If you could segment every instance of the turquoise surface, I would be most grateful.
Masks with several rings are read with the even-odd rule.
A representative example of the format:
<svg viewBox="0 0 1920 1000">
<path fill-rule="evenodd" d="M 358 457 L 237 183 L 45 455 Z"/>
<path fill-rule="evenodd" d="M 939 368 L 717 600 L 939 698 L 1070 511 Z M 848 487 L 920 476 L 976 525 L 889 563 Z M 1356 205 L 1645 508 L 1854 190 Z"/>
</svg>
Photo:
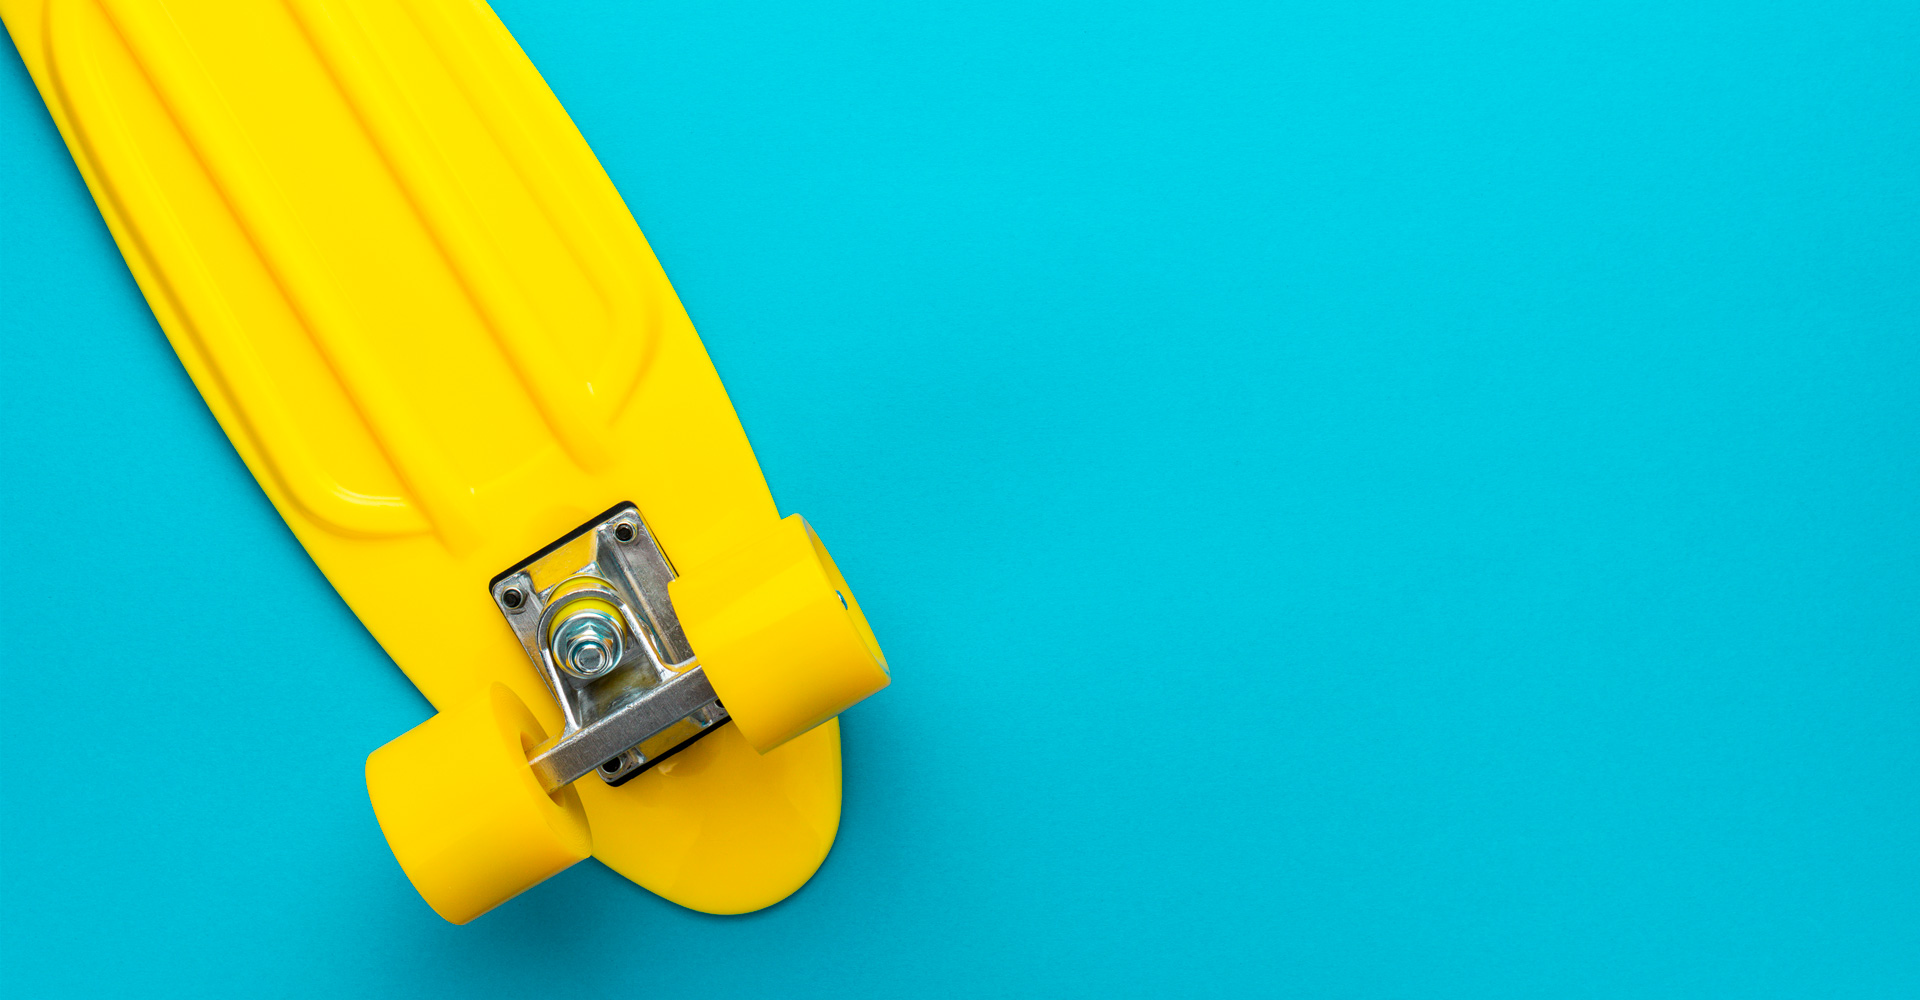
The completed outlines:
<svg viewBox="0 0 1920 1000">
<path fill-rule="evenodd" d="M 15 55 L 0 55 L 0 495 L 8 749 L 0 757 L 0 981 L 11 996 L 922 997 L 1015 994 L 1403 997 L 1920 996 L 1920 5 L 1885 3 L 1588 3 L 571 2 L 502 1 L 499 9 L 602 155 L 701 327 L 784 508 L 812 517 L 854 581 L 895 665 L 895 686 L 846 716 L 847 806 L 838 846 L 814 882 L 776 909 L 731 920 L 685 912 L 588 863 L 465 929 L 441 924 L 413 895 L 385 849 L 362 790 L 363 756 L 428 713 L 303 556 L 214 425 L 147 312 Z"/>
</svg>

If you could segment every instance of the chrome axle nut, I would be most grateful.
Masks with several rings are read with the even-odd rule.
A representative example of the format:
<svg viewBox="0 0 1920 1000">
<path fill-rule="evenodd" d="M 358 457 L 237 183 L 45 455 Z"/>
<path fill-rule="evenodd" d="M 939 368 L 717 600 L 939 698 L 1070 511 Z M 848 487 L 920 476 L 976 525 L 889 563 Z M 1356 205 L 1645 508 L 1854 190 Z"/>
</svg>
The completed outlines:
<svg viewBox="0 0 1920 1000">
<path fill-rule="evenodd" d="M 549 646 L 554 659 L 563 670 L 576 677 L 590 679 L 604 675 L 620 662 L 624 654 L 624 633 L 621 623 L 611 614 L 596 608 L 585 608 L 571 613 L 554 626 Z"/>
</svg>

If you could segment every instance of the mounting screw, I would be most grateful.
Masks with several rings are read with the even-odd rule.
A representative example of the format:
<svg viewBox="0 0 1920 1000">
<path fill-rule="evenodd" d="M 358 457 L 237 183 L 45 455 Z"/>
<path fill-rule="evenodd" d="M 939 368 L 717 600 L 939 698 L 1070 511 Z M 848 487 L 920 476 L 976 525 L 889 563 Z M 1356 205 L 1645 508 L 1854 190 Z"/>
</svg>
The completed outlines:
<svg viewBox="0 0 1920 1000">
<path fill-rule="evenodd" d="M 616 523 L 614 531 L 615 538 L 622 543 L 630 543 L 635 538 L 635 533 L 634 526 L 629 522 L 623 522 Z"/>
<path fill-rule="evenodd" d="M 511 612 L 519 609 L 525 604 L 525 598 L 522 592 L 516 588 L 507 588 L 500 593 L 500 603 Z"/>
</svg>

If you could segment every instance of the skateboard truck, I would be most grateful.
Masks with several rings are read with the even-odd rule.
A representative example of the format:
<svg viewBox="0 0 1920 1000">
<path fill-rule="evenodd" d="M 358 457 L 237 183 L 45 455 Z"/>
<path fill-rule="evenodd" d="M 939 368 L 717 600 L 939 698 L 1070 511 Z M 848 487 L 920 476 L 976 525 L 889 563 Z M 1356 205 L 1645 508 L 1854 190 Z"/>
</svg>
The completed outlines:
<svg viewBox="0 0 1920 1000">
<path fill-rule="evenodd" d="M 557 702 L 565 722 L 560 734 L 533 749 L 529 763 L 542 786 L 550 792 L 594 772 L 609 785 L 621 785 L 705 736 L 730 718 L 694 655 L 667 591 L 675 571 L 634 504 L 622 503 L 495 577 L 489 586 L 495 602 Z"/>
<path fill-rule="evenodd" d="M 552 696 L 564 723 L 552 736 L 517 693 L 497 679 L 374 752 L 367 763 L 369 795 L 382 830 L 407 876 L 438 913 L 459 924 L 596 852 L 577 782 L 595 772 L 606 785 L 619 786 L 721 728 L 733 748 L 716 754 L 771 753 L 889 683 L 885 660 L 854 596 L 810 525 L 797 515 L 742 525 L 731 537 L 734 546 L 677 571 L 636 506 L 623 502 L 491 579 L 488 593 Z M 591 795 L 646 796 L 639 788 Z"/>
</svg>

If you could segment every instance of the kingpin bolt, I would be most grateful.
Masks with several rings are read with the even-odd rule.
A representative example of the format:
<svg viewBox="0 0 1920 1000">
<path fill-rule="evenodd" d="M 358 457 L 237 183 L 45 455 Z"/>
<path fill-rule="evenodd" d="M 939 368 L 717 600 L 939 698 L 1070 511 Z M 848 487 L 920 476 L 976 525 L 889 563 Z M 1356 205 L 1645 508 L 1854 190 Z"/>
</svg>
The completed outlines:
<svg viewBox="0 0 1920 1000">
<path fill-rule="evenodd" d="M 604 611 L 592 607 L 570 613 L 553 629 L 550 650 L 556 661 L 568 674 L 584 679 L 596 678 L 606 673 L 619 663 L 624 654 L 623 630 L 618 620 Z"/>
</svg>

